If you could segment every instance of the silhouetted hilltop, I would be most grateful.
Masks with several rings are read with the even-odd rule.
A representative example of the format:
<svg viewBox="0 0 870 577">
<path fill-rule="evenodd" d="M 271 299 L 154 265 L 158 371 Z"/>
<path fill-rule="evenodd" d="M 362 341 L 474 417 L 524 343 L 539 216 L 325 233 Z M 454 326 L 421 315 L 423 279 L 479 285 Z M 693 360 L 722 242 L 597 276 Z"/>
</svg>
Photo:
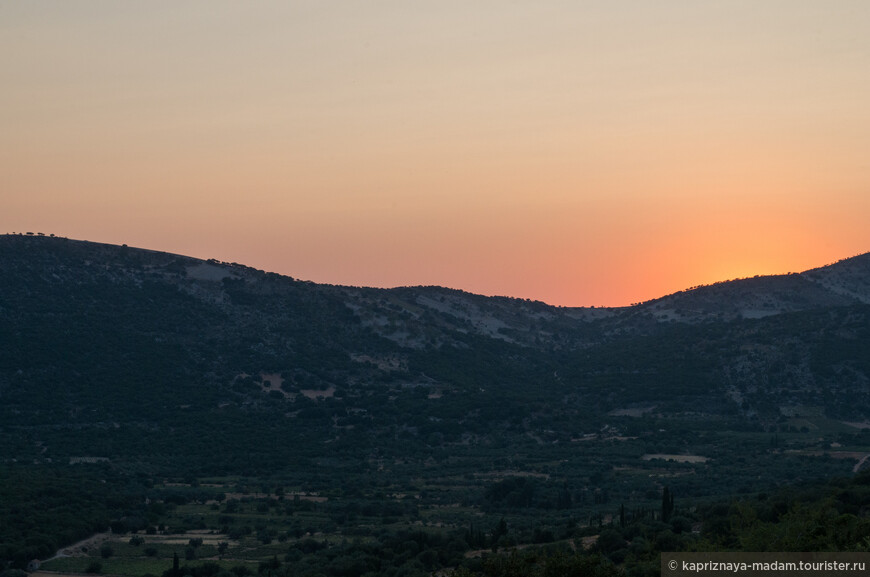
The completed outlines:
<svg viewBox="0 0 870 577">
<path fill-rule="evenodd" d="M 627 407 L 654 407 L 661 416 L 686 414 L 733 415 L 762 428 L 780 420 L 784 406 L 811 406 L 831 418 L 857 421 L 870 420 L 870 347 L 868 343 L 868 254 L 804 273 L 729 281 L 681 292 L 636 306 L 620 308 L 562 308 L 520 299 L 486 297 L 439 287 L 370 288 L 318 285 L 236 264 L 141 249 L 42 236 L 8 235 L 0 237 L 0 391 L 6 431 L 33 439 L 6 445 L 5 458 L 29 455 L 49 431 L 76 431 L 50 443 L 54 458 L 80 455 L 73 438 L 107 428 L 116 432 L 99 437 L 107 451 L 135 451 L 129 431 L 221 430 L 226 418 L 263 423 L 302 435 L 313 447 L 352 425 L 356 440 L 376 445 L 392 438 L 396 427 L 419 431 L 421 417 L 448 444 L 477 431 L 470 423 L 487 423 L 487 436 L 506 432 L 512 414 L 523 423 L 533 409 L 549 415 L 549 429 L 570 436 L 577 419 L 600 417 Z M 167 456 L 180 450 L 168 435 L 159 437 Z"/>
</svg>

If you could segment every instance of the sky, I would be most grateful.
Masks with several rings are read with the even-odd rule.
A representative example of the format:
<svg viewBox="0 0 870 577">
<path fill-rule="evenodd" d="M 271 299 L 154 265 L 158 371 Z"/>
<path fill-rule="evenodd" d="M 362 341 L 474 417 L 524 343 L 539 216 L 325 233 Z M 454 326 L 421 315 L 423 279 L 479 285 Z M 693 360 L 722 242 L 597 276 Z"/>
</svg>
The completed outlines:
<svg viewBox="0 0 870 577">
<path fill-rule="evenodd" d="M 870 3 L 864 0 L 600 1 L 228 1 L 0 0 L 0 233 L 30 231 L 236 262 L 314 282 L 371 286 L 441 285 L 482 294 L 526 298 L 564 306 L 622 306 L 720 280 L 803 271 L 870 250 Z"/>
</svg>

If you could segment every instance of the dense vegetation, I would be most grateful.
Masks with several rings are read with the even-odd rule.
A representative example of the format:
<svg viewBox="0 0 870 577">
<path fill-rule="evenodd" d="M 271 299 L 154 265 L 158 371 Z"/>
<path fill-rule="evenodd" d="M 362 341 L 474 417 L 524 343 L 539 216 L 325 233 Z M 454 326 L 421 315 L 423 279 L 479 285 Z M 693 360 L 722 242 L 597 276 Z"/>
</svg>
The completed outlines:
<svg viewBox="0 0 870 577">
<path fill-rule="evenodd" d="M 61 545 L 82 539 L 109 526 L 110 520 L 121 511 L 117 496 L 111 495 L 112 485 L 106 486 L 85 471 L 42 467 L 3 466 L 0 470 L 0 524 L 0 558 L 19 568 L 24 568 L 30 559 L 51 557 Z"/>
<path fill-rule="evenodd" d="M 56 238 L 4 237 L 0 239 L 0 527 L 0 562 L 17 569 L 85 536 L 113 527 L 109 556 L 92 549 L 49 562 L 61 570 L 161 576 L 177 552 L 190 574 L 265 572 L 292 575 L 422 575 L 447 567 L 474 574 L 558 574 L 567 570 L 655 572 L 658 551 L 670 548 L 789 548 L 794 536 L 778 535 L 778 520 L 797 526 L 808 515 L 827 528 L 804 546 L 847 549 L 859 546 L 867 494 L 859 482 L 816 486 L 829 500 L 799 497 L 812 505 L 795 509 L 775 487 L 849 475 L 870 448 L 870 389 L 870 306 L 819 288 L 827 272 L 739 284 L 739 298 L 781 308 L 764 318 L 736 317 L 726 283 L 626 309 L 560 309 L 514 299 L 490 299 L 434 287 L 383 290 L 320 286 L 236 265 Z M 850 261 L 834 271 L 860 289 L 870 278 L 862 261 Z"/>
<path fill-rule="evenodd" d="M 870 549 L 870 518 L 866 515 L 870 496 L 870 473 L 727 500 L 686 501 L 665 487 L 656 507 L 634 508 L 612 504 L 588 523 L 579 523 L 520 501 L 501 508 L 498 516 L 467 516 L 467 526 L 419 523 L 425 516 L 417 503 L 376 492 L 352 491 L 327 497 L 291 492 L 281 485 L 251 484 L 242 479 L 212 479 L 207 483 L 171 483 L 127 488 L 129 493 L 110 495 L 113 484 L 104 484 L 102 490 L 92 484 L 94 471 L 76 473 L 74 478 L 60 477 L 45 468 L 22 467 L 12 475 L 30 474 L 27 479 L 5 477 L 3 481 L 27 481 L 32 488 L 16 482 L 20 505 L 31 513 L 26 539 L 6 528 L 3 539 L 12 567 L 23 567 L 31 554 L 47 554 L 32 547 L 57 545 L 48 534 L 65 530 L 79 531 L 61 538 L 77 538 L 112 527 L 111 536 L 46 564 L 52 570 L 138 575 L 240 576 L 262 574 L 277 576 L 426 575 L 438 568 L 451 567 L 454 576 L 557 575 L 657 575 L 661 551 L 865 551 Z M 492 493 L 523 491 L 523 484 L 516 477 L 492 485 L 483 499 L 505 500 Z M 2 495 L 3 514 L 14 514 L 8 488 Z M 523 525 L 524 513 L 535 513 L 535 526 Z"/>
</svg>

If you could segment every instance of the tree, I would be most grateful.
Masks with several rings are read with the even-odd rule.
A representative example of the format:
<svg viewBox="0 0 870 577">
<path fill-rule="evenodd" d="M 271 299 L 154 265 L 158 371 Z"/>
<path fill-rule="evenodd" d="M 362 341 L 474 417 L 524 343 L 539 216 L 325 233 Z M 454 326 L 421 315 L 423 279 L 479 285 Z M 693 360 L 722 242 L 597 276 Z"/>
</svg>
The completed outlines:
<svg viewBox="0 0 870 577">
<path fill-rule="evenodd" d="M 266 573 L 269 575 L 271 575 L 281 567 L 281 562 L 277 558 L 277 556 L 273 556 L 273 558 L 267 561 L 262 562 L 259 564 L 258 571 L 260 573 Z"/>
<path fill-rule="evenodd" d="M 497 542 L 500 537 L 506 536 L 508 531 L 506 520 L 502 517 L 499 522 L 493 530 L 492 534 L 493 542 Z"/>
<path fill-rule="evenodd" d="M 664 487 L 662 494 L 661 520 L 666 523 L 670 521 L 674 510 L 674 498 L 668 487 Z"/>
</svg>

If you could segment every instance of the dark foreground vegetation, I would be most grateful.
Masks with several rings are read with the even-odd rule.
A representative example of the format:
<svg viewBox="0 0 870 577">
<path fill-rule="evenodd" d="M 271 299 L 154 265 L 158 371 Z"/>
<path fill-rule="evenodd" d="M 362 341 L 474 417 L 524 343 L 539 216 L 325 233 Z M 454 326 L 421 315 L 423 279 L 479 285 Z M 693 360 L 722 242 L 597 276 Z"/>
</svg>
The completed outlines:
<svg viewBox="0 0 870 577">
<path fill-rule="evenodd" d="M 44 563 L 49 570 L 142 576 L 243 577 L 247 575 L 287 576 L 428 575 L 441 569 L 454 576 L 567 575 L 658 575 L 660 551 L 863 551 L 870 549 L 870 473 L 732 499 L 686 502 L 665 487 L 657 507 L 637 510 L 614 504 L 588 522 L 519 504 L 501 508 L 496 516 L 468 515 L 466 527 L 421 522 L 420 503 L 407 504 L 406 499 L 360 491 L 326 497 L 295 493 L 280 485 L 247 479 L 212 479 L 190 483 L 104 483 L 106 470 L 79 471 L 71 477 L 46 468 L 16 467 L 3 469 L 0 508 L 4 520 L 22 521 L 18 508 L 27 508 L 27 523 L 2 525 L 0 556 L 7 567 L 3 577 L 15 577 L 32 558 L 47 558 L 61 545 L 98 533 L 108 532 L 103 539 L 65 550 L 66 556 Z"/>
</svg>

